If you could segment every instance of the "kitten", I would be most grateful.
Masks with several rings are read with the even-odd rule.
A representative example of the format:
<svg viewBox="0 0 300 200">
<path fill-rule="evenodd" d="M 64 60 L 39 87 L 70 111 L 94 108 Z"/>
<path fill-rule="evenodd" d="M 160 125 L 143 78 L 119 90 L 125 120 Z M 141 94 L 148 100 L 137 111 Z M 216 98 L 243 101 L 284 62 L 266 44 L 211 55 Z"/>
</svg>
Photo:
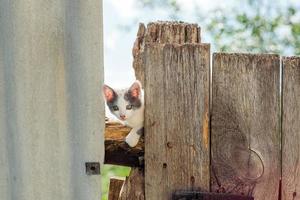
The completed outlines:
<svg viewBox="0 0 300 200">
<path fill-rule="evenodd" d="M 144 96 L 140 81 L 136 81 L 128 88 L 115 90 L 110 87 L 106 85 L 103 86 L 103 92 L 107 105 L 110 110 L 110 112 L 132 129 L 125 139 L 126 143 L 131 147 L 136 146 L 143 132 L 144 120 Z"/>
</svg>

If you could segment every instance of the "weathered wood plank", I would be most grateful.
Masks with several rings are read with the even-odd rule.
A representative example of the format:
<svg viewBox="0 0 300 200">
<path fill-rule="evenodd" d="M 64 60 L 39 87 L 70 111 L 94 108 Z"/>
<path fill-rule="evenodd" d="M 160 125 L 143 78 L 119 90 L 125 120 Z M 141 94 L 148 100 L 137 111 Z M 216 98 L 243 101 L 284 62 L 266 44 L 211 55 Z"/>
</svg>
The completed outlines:
<svg viewBox="0 0 300 200">
<path fill-rule="evenodd" d="M 197 24 L 193 24 L 170 22 L 157 22 L 153 23 L 149 23 L 147 28 L 142 24 L 140 24 L 135 43 L 132 51 L 133 57 L 133 67 L 135 71 L 136 80 L 137 79 L 141 81 L 144 87 L 145 66 L 143 61 L 144 57 L 144 47 L 146 43 L 159 43 L 163 44 L 172 42 L 173 43 L 181 43 L 179 44 L 188 43 L 200 43 L 201 39 L 200 32 L 200 28 Z M 144 189 L 144 185 L 140 187 Z M 142 176 L 144 175 L 139 175 Z M 139 177 L 142 178 L 144 177 Z"/>
<path fill-rule="evenodd" d="M 200 43 L 201 39 L 200 32 L 201 32 L 200 27 L 196 24 L 192 24 L 181 22 L 177 22 L 171 21 L 173 22 L 163 21 L 160 21 L 156 22 L 152 22 L 147 25 L 147 30 L 145 33 L 145 42 L 148 43 L 158 43 L 163 44 L 170 43 L 175 44 L 196 43 Z"/>
<path fill-rule="evenodd" d="M 144 174 L 144 170 L 139 168 L 132 168 L 130 174 L 126 179 L 121 191 L 119 200 L 143 200 L 145 199 L 144 188 L 145 183 Z"/>
<path fill-rule="evenodd" d="M 280 61 L 279 56 L 275 55 L 226 54 L 222 53 L 213 54 L 212 91 L 212 107 L 211 130 L 212 171 L 211 175 L 212 181 L 212 191 L 245 195 L 254 196 L 255 200 L 273 200 L 278 199 L 279 189 L 279 182 L 281 174 L 280 151 L 280 128 L 279 124 L 280 120 L 279 86 L 280 82 Z"/>
<path fill-rule="evenodd" d="M 133 63 L 133 67 L 135 71 L 136 78 L 141 81 L 141 82 L 144 87 L 144 66 L 142 61 L 144 49 L 145 44 L 158 43 L 163 44 L 170 43 L 174 44 L 197 43 L 201 43 L 201 31 L 200 27 L 196 24 L 191 24 L 180 22 L 174 22 L 160 21 L 158 22 L 152 22 L 148 24 L 146 29 L 145 24 L 140 24 L 136 39 L 134 45 L 132 53 L 134 58 Z"/>
<path fill-rule="evenodd" d="M 283 57 L 283 88 L 282 92 L 283 96 L 283 103 L 282 134 L 282 200 L 300 200 L 300 136 L 300 57 Z"/>
<path fill-rule="evenodd" d="M 210 46 L 206 44 L 165 45 L 155 44 L 150 44 L 145 46 L 145 101 L 146 105 L 145 116 L 145 191 L 147 200 L 164 200 L 171 199 L 172 193 L 176 190 L 189 190 L 198 189 L 204 191 L 209 190 L 209 102 L 209 76 L 210 54 Z"/>
<path fill-rule="evenodd" d="M 119 200 L 120 194 L 120 192 L 125 181 L 125 178 L 121 178 L 114 177 L 110 178 L 109 191 L 108 200 Z"/>
<path fill-rule="evenodd" d="M 130 132 L 131 128 L 125 126 L 119 123 L 115 122 L 106 122 L 105 127 L 105 153 L 104 164 L 122 165 L 123 166 L 136 167 L 141 166 L 141 159 L 140 158 L 144 156 L 144 141 L 142 137 L 138 144 L 138 145 L 133 148 L 130 147 L 126 144 L 125 139 L 126 135 Z"/>
</svg>

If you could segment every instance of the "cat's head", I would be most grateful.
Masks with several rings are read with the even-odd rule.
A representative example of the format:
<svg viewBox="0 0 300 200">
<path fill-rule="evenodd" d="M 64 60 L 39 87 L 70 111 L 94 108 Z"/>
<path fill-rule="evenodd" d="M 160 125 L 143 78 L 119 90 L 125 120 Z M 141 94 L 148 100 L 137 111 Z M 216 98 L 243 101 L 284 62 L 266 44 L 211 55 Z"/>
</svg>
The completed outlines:
<svg viewBox="0 0 300 200">
<path fill-rule="evenodd" d="M 106 85 L 103 86 L 103 92 L 107 105 L 109 108 L 112 114 L 113 114 L 119 119 L 123 121 L 125 121 L 131 118 L 137 110 L 141 108 L 142 104 L 142 93 L 141 84 L 139 81 L 135 81 L 131 86 L 131 87 L 124 89 L 113 89 L 110 87 Z"/>
</svg>

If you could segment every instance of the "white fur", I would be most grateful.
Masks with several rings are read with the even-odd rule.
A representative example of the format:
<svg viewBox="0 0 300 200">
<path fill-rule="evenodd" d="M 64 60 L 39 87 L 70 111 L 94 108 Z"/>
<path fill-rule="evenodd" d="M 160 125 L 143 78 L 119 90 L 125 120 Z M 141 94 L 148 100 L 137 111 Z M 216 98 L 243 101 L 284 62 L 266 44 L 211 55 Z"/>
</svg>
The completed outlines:
<svg viewBox="0 0 300 200">
<path fill-rule="evenodd" d="M 129 146 L 133 147 L 136 146 L 140 138 L 140 135 L 136 133 L 144 126 L 144 99 L 143 90 L 140 99 L 141 97 L 141 102 L 142 104 L 140 108 L 136 110 L 134 114 L 129 118 L 126 120 L 126 124 L 130 127 L 132 127 L 132 129 L 128 135 L 127 135 L 125 140 Z"/>
<path fill-rule="evenodd" d="M 118 99 L 116 103 L 119 109 L 118 111 L 112 111 L 112 114 L 116 116 L 121 122 L 128 126 L 132 128 L 132 129 L 128 135 L 127 135 L 125 140 L 127 144 L 131 147 L 132 147 L 136 146 L 140 138 L 140 134 L 136 133 L 144 126 L 144 93 L 142 89 L 139 96 L 139 98 L 141 102 L 141 106 L 137 109 L 126 110 L 126 106 L 128 105 L 128 101 L 127 101 L 123 98 L 125 93 L 130 89 L 128 88 L 125 89 L 118 89 L 114 90 L 117 94 L 119 98 Z M 126 115 L 125 120 L 122 120 L 120 116 L 122 115 Z M 134 83 L 138 83 L 141 89 L 141 84 L 137 81 Z"/>
</svg>

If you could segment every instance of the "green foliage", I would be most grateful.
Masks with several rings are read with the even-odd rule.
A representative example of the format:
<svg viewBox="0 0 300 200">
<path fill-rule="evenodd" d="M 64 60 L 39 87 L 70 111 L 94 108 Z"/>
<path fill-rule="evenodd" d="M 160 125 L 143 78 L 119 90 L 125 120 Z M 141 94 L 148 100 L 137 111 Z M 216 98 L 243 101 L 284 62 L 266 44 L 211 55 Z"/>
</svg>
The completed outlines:
<svg viewBox="0 0 300 200">
<path fill-rule="evenodd" d="M 110 165 L 104 165 L 103 169 L 101 171 L 102 189 L 102 200 L 107 200 L 108 196 L 109 183 L 110 177 L 114 177 L 115 176 L 120 177 L 124 177 L 129 175 L 130 169 L 131 168 L 126 167 L 122 167 Z"/>
<path fill-rule="evenodd" d="M 289 54 L 300 54 L 300 9 L 295 6 L 294 4 L 288 3 L 284 0 L 275 1 L 261 0 L 254 0 L 240 1 L 236 0 L 235 3 L 227 4 L 227 8 L 217 8 L 207 13 L 200 13 L 200 9 L 195 9 L 193 15 L 197 16 L 196 21 L 210 38 L 210 41 L 215 50 L 228 52 L 231 51 L 259 53 L 279 53 L 284 55 Z M 172 12 L 173 19 L 179 19 L 185 14 L 181 12 L 179 3 L 175 0 L 162 1 L 158 0 L 138 0 L 143 6 L 148 7 L 150 6 L 152 9 L 164 7 Z"/>
<path fill-rule="evenodd" d="M 299 13 L 298 14 L 296 9 L 292 7 L 283 7 L 282 5 L 270 4 L 264 4 L 256 0 L 252 0 L 247 6 L 242 7 L 233 7 L 227 15 L 222 10 L 218 10 L 219 14 L 213 14 L 209 16 L 209 20 L 204 24 L 211 35 L 217 49 L 224 51 L 241 51 L 265 53 L 277 53 L 286 54 L 291 53 L 296 54 L 300 54 L 300 46 L 298 45 L 300 41 L 299 23 L 297 23 L 295 19 Z"/>
</svg>

